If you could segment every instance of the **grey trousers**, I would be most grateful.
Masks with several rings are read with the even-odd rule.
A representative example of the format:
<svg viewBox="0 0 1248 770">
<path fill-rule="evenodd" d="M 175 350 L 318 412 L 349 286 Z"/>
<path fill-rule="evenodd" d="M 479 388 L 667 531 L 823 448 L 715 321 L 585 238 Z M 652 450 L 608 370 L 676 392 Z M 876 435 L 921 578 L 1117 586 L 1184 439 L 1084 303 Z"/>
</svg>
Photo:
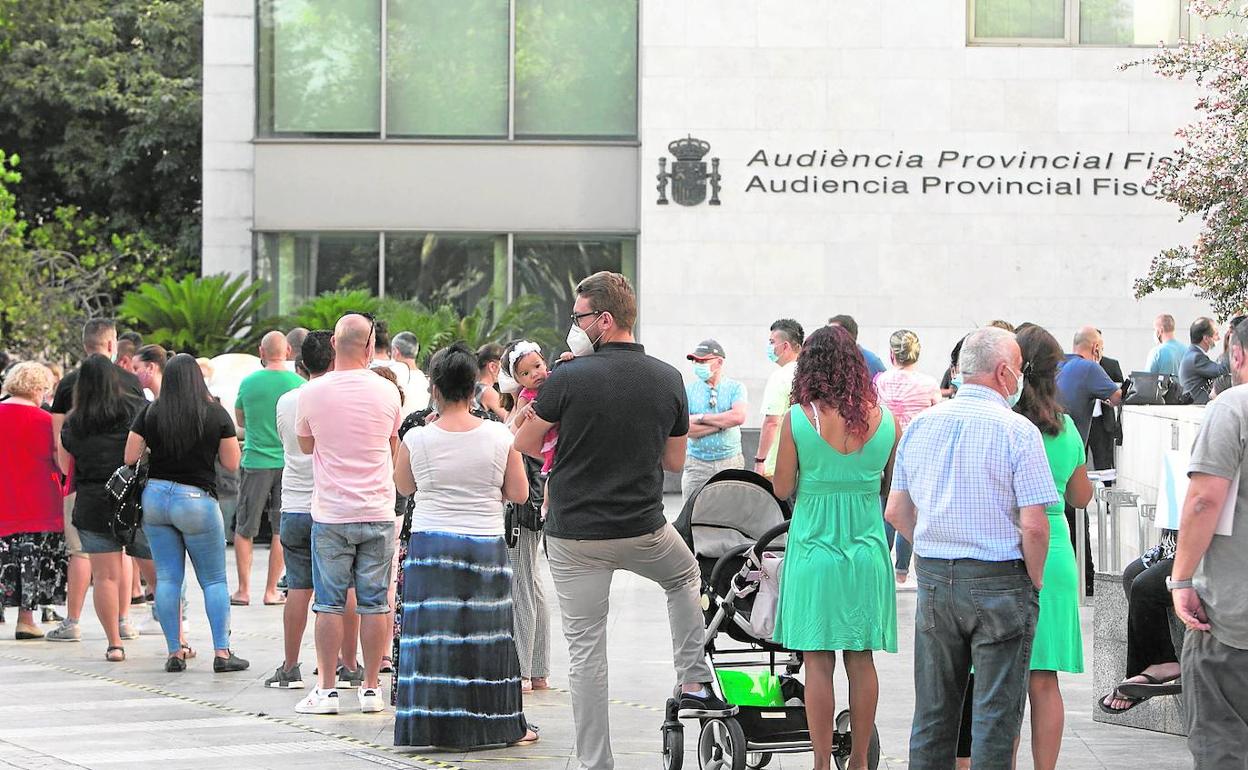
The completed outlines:
<svg viewBox="0 0 1248 770">
<path fill-rule="evenodd" d="M 711 682 L 712 672 L 705 658 L 703 617 L 699 602 L 700 575 L 697 563 L 684 542 L 670 524 L 644 536 L 613 540 L 581 541 L 547 537 L 548 560 L 562 614 L 564 634 L 569 647 L 570 673 L 577 756 L 582 770 L 612 770 L 614 764 L 610 746 L 606 634 L 611 578 L 616 570 L 627 570 L 658 583 L 666 593 L 675 667 L 679 683 Z"/>
<path fill-rule="evenodd" d="M 704 461 L 687 455 L 682 475 L 681 487 L 682 491 L 682 504 L 686 501 L 705 484 L 708 480 L 721 471 L 731 469 L 741 469 L 745 466 L 742 454 L 716 461 Z"/>
<path fill-rule="evenodd" d="M 1184 637 L 1181 658 L 1183 693 L 1186 703 L 1189 750 L 1193 756 L 1195 770 L 1248 770 L 1248 651 L 1224 645 L 1208 632 L 1189 630 Z"/>
<path fill-rule="evenodd" d="M 550 675 L 550 636 L 549 610 L 539 568 L 541 533 L 520 527 L 520 532 L 516 547 L 506 549 L 513 570 L 512 585 L 514 637 L 520 662 L 521 675 L 525 678 L 544 678 Z"/>
</svg>

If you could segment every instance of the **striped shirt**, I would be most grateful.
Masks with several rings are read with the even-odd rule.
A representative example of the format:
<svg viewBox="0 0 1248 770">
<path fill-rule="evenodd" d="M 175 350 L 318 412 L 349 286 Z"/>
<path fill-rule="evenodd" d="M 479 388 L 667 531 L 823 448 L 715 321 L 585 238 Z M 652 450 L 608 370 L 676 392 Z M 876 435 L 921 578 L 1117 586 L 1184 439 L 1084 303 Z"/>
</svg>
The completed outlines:
<svg viewBox="0 0 1248 770">
<path fill-rule="evenodd" d="M 1019 508 L 1034 505 L 1048 506 L 1059 501 L 1039 431 L 1030 421 L 1010 410 L 1001 395 L 984 386 L 965 384 L 952 400 L 924 411 L 913 420 L 899 443 L 891 490 L 908 492 L 918 511 L 913 551 L 925 558 L 1006 561 L 1022 558 Z"/>
</svg>

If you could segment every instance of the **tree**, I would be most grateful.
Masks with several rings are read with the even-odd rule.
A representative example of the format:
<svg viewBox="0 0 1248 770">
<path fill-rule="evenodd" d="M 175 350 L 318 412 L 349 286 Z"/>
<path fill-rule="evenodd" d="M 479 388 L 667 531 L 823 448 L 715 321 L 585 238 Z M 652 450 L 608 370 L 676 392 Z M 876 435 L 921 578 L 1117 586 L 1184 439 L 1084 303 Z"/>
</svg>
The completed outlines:
<svg viewBox="0 0 1248 770">
<path fill-rule="evenodd" d="M 1134 284 L 1137 298 L 1165 288 L 1196 288 L 1198 296 L 1209 301 L 1220 318 L 1228 317 L 1248 307 L 1248 36 L 1235 31 L 1224 36 L 1208 37 L 1162 50 L 1147 59 L 1126 66 L 1152 65 L 1162 77 L 1192 80 L 1207 91 L 1196 103 L 1199 119 L 1176 133 L 1184 141 L 1169 163 L 1159 165 L 1149 180 L 1159 187 L 1161 199 L 1177 204 L 1184 217 L 1201 216 L 1204 227 L 1194 243 L 1165 249 L 1152 262 L 1148 275 Z M 1214 16 L 1236 17 L 1241 23 L 1248 20 L 1244 11 L 1231 8 L 1228 0 L 1192 0 L 1191 11 L 1205 19 Z"/>
<path fill-rule="evenodd" d="M 170 256 L 141 235 L 107 235 L 99 217 L 83 216 L 75 207 L 57 207 L 46 221 L 34 227 L 22 218 L 16 207 L 22 176 L 18 171 L 18 158 L 0 150 L 0 277 L 0 347 L 31 359 L 62 360 L 80 355 L 79 332 L 84 320 L 112 315 L 114 295 L 139 282 L 151 279 L 168 271 Z"/>
<path fill-rule="evenodd" d="M 177 254 L 180 270 L 197 270 L 200 249 L 201 83 L 202 3 L 198 0 L 0 0 L 0 146 L 25 158 L 17 211 L 32 224 L 55 219 L 57 210 L 70 206 L 103 227 L 100 237 L 135 234 Z"/>
<path fill-rule="evenodd" d="M 254 283 L 245 275 L 231 277 L 221 274 L 207 277 L 186 276 L 180 280 L 166 278 L 157 283 L 144 285 L 127 295 L 117 311 L 120 317 L 137 325 L 149 340 L 174 350 L 199 356 L 214 357 L 221 354 L 250 351 L 272 326 L 272 319 L 262 319 L 261 314 L 271 297 L 262 283 Z"/>
</svg>

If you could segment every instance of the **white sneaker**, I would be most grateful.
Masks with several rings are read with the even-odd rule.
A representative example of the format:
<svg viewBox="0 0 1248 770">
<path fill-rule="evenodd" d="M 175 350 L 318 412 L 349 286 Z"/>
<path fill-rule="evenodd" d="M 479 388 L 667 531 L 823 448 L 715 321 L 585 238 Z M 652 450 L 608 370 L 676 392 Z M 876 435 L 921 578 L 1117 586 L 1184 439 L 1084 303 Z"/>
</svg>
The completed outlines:
<svg viewBox="0 0 1248 770">
<path fill-rule="evenodd" d="M 339 694 L 336 689 L 324 690 L 316 686 L 305 698 L 297 703 L 295 707 L 296 713 L 305 714 L 311 714 L 330 715 L 339 713 Z"/>
<path fill-rule="evenodd" d="M 163 629 L 154 614 L 146 617 L 138 624 L 137 629 L 140 635 L 158 636 L 163 635 Z"/>
<path fill-rule="evenodd" d="M 362 713 L 376 713 L 385 711 L 385 704 L 378 688 L 362 688 L 359 692 L 359 699 Z"/>
</svg>

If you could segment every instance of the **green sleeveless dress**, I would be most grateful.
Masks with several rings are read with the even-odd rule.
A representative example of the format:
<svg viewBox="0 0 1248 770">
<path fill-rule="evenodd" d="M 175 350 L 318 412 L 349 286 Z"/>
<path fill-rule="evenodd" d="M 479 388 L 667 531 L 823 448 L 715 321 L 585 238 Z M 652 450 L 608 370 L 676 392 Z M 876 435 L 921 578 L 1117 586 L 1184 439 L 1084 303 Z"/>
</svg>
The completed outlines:
<svg viewBox="0 0 1248 770">
<path fill-rule="evenodd" d="M 782 568 L 779 601 L 774 639 L 789 649 L 806 651 L 867 650 L 897 651 L 897 624 L 894 573 L 884 532 L 880 494 L 882 474 L 893 448 L 896 430 L 892 415 L 885 408 L 878 428 L 860 450 L 844 455 L 827 443 L 799 405 L 789 410 L 790 427 L 797 452 L 799 471 L 796 500 Z"/>
<path fill-rule="evenodd" d="M 1078 568 L 1062 500 L 1048 507 L 1046 511 L 1050 529 L 1049 548 L 1044 570 L 1043 587 L 1039 595 L 1039 611 L 1032 648 L 1030 669 L 1079 673 L 1084 671 L 1083 648 L 1080 625 L 1078 583 Z M 1069 479 L 1077 468 L 1085 463 L 1085 452 L 1082 440 L 1070 416 L 1064 415 L 1064 430 L 1057 436 L 1042 435 L 1043 441 L 1056 488 L 1063 497 Z"/>
</svg>

